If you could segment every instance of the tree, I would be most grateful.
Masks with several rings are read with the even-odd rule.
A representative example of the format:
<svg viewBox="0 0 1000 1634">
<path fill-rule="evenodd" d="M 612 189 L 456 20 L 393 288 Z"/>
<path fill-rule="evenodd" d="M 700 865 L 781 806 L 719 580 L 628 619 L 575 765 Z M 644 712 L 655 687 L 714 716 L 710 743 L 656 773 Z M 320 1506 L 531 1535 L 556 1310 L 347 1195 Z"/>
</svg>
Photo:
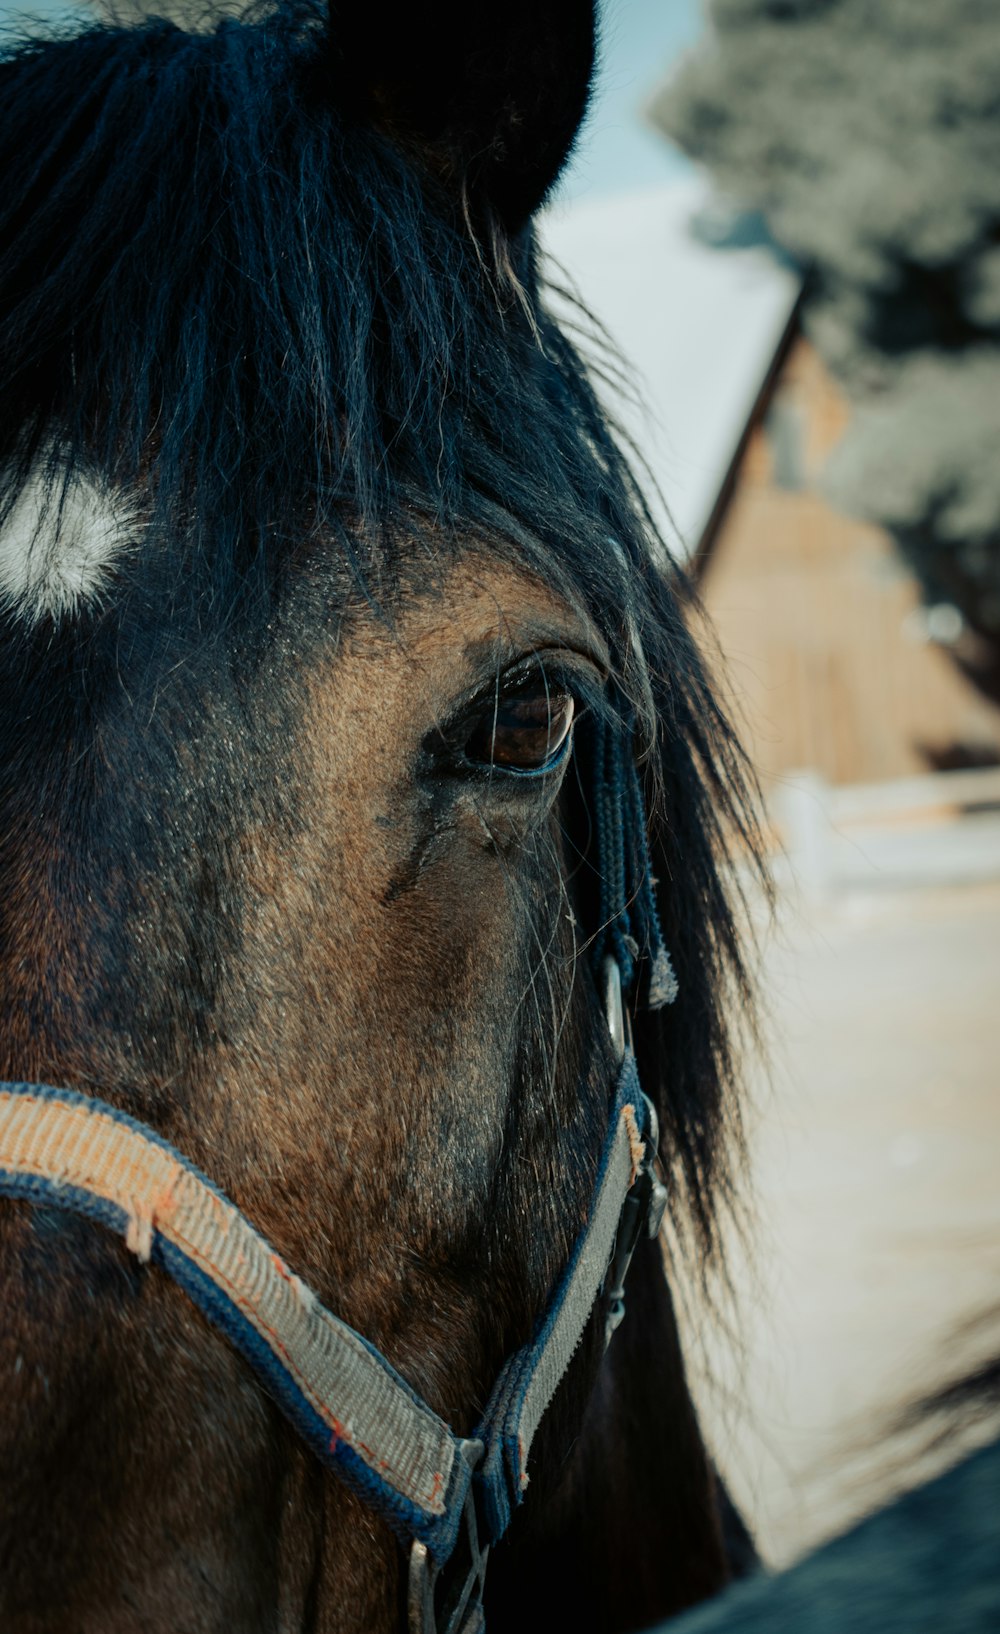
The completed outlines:
<svg viewBox="0 0 1000 1634">
<path fill-rule="evenodd" d="M 774 237 L 807 271 L 805 326 L 854 405 L 851 425 L 829 466 L 824 486 L 841 508 L 881 524 L 896 538 L 932 600 L 956 605 L 986 654 L 980 678 L 992 691 L 1000 671 L 1000 9 L 996 0 L 714 0 L 709 42 L 656 97 L 651 116 L 682 147 L 709 166 L 726 193 L 763 214 Z"/>
</svg>

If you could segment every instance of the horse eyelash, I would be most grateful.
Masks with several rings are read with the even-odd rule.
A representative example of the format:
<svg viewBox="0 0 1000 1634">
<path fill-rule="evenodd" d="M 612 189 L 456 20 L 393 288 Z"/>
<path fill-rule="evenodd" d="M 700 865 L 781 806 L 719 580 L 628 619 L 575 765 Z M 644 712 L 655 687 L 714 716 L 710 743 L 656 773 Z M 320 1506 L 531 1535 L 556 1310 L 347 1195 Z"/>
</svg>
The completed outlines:
<svg viewBox="0 0 1000 1634">
<path fill-rule="evenodd" d="M 458 705 L 441 730 L 446 733 L 459 728 L 479 710 L 502 702 L 536 679 L 543 681 L 548 691 L 561 689 L 572 695 L 580 707 L 580 714 L 585 710 L 615 719 L 615 714 L 604 686 L 592 678 L 582 662 L 578 665 L 557 659 L 546 662 L 541 655 L 529 655 L 495 674 Z"/>
</svg>

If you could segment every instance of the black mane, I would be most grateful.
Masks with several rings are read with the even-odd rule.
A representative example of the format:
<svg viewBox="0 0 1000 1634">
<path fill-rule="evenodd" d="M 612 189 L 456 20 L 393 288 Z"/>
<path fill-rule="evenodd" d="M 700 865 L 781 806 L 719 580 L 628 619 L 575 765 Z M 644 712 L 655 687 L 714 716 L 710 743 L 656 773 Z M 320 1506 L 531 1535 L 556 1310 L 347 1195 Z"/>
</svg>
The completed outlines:
<svg viewBox="0 0 1000 1634">
<path fill-rule="evenodd" d="M 76 464 L 149 496 L 144 548 L 119 568 L 117 594 L 91 618 L 87 641 L 115 643 L 123 609 L 154 573 L 164 608 L 196 618 L 199 629 L 264 629 L 293 563 L 310 539 L 334 534 L 365 591 L 379 601 L 403 534 L 430 554 L 482 535 L 594 610 L 616 654 L 619 683 L 634 712 L 655 816 L 653 846 L 663 924 L 682 992 L 672 1010 L 643 1017 L 636 1036 L 646 1081 L 658 1094 L 700 1244 L 714 1242 L 714 1204 L 726 1188 L 728 1134 L 736 1134 L 730 1006 L 748 997 L 736 930 L 718 860 L 727 836 L 744 843 L 753 829 L 743 763 L 713 699 L 685 622 L 693 601 L 679 573 L 663 578 L 665 555 L 575 349 L 546 311 L 531 232 L 509 238 L 495 218 L 454 198 L 425 152 L 392 139 L 363 116 L 321 11 L 300 0 L 250 22 L 225 21 L 197 36 L 162 21 L 19 44 L 0 65 L 0 522 L 41 458 L 65 473 Z M 41 637 L 8 618 L 3 688 L 16 684 L 18 650 Z M 49 629 L 45 641 L 74 643 L 80 634 Z"/>
<path fill-rule="evenodd" d="M 158 507 L 172 531 L 197 516 L 219 591 L 263 569 L 271 578 L 289 540 L 308 529 L 342 529 L 349 515 L 367 542 L 419 506 L 437 523 L 465 523 L 494 506 L 524 528 L 589 542 L 600 471 L 579 438 L 559 371 L 546 366 L 513 271 L 490 273 L 462 218 L 429 168 L 363 120 L 339 71 L 320 13 L 305 0 L 249 24 L 224 20 L 209 34 L 189 34 L 163 20 L 132 28 L 93 27 L 78 37 L 20 46 L 0 69 L 0 147 L 5 201 L 0 214 L 0 347 L 5 385 L 0 457 L 9 472 L 55 439 L 127 484 L 155 461 Z M 527 246 L 515 250 L 521 278 L 531 281 Z"/>
</svg>

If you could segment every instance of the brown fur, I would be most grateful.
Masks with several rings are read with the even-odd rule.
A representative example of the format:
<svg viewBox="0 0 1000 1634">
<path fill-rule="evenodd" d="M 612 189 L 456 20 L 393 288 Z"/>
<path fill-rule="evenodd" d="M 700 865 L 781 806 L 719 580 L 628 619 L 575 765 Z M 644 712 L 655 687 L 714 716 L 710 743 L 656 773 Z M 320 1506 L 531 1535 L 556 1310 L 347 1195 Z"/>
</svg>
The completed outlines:
<svg viewBox="0 0 1000 1634">
<path fill-rule="evenodd" d="M 190 1045 L 151 1073 L 156 1041 L 100 1026 L 96 971 L 87 969 L 88 915 L 111 920 L 123 900 L 122 859 L 91 875 L 83 907 L 68 872 L 52 896 L 51 832 L 25 832 L 5 890 L 9 904 L 1 1072 L 88 1088 L 144 1114 L 222 1185 L 328 1304 L 365 1333 L 457 1429 L 471 1430 L 505 1353 L 525 1339 L 565 1258 L 587 1199 L 610 1070 L 582 977 L 573 985 L 573 944 L 554 790 L 463 789 L 435 803 L 415 773 L 421 742 L 472 683 L 523 653 L 561 647 L 601 674 L 607 654 L 591 623 L 527 575 L 473 556 L 387 625 L 357 611 L 343 621 L 340 642 L 303 666 L 294 639 L 276 645 L 274 660 L 296 699 L 294 746 L 276 745 L 269 779 L 297 776 L 233 836 L 231 892 L 239 899 L 239 953 L 217 974 L 206 1048 Z M 51 1211 L 6 1210 L 0 1247 L 7 1396 L 0 1426 L 0 1599 L 4 1626 L 21 1634 L 289 1630 L 384 1631 L 398 1625 L 403 1552 L 381 1521 L 311 1462 L 247 1369 L 158 1270 L 140 1270 L 102 1230 Z M 130 963 L 141 968 L 148 937 L 179 933 L 168 884 L 152 874 L 134 886 L 146 910 L 120 929 Z M 53 1025 L 42 1033 L 25 987 L 43 981 Z M 181 771 L 193 777 L 210 732 L 179 750 Z"/>
</svg>

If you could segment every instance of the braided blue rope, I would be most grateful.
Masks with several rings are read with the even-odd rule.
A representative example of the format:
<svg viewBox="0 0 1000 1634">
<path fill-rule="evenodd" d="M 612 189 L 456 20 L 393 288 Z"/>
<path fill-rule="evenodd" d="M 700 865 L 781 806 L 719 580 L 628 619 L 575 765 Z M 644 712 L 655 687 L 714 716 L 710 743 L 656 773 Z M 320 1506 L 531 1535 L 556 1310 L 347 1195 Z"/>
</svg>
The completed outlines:
<svg viewBox="0 0 1000 1634">
<path fill-rule="evenodd" d="M 609 951 L 617 959 L 625 991 L 634 988 L 641 965 L 647 978 L 644 1002 L 652 1010 L 674 1001 L 677 995 L 677 982 L 663 935 L 655 894 L 642 785 L 634 757 L 632 735 L 626 726 L 596 716 L 590 723 L 592 765 L 590 782 L 596 838 L 596 865 L 599 881 L 598 928 L 593 951 L 598 968 Z"/>
</svg>

